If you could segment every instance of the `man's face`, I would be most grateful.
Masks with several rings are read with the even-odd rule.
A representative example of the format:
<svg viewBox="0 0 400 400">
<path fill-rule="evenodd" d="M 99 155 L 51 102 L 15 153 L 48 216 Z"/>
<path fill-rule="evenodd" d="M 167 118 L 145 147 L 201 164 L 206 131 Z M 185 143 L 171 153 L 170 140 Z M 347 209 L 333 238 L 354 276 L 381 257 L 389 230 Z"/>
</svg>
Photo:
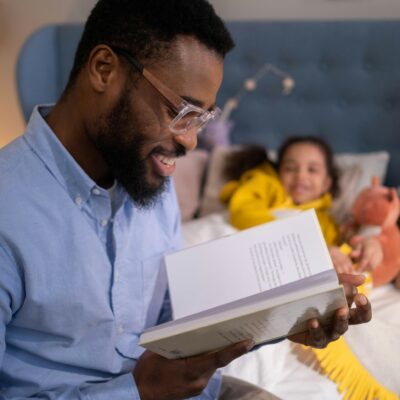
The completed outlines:
<svg viewBox="0 0 400 400">
<path fill-rule="evenodd" d="M 114 104 L 110 107 L 110 111 L 96 122 L 91 136 L 96 146 L 109 168 L 111 173 L 125 188 L 137 206 L 144 208 L 151 207 L 165 188 L 166 178 L 172 175 L 175 169 L 175 162 L 178 157 L 185 155 L 187 151 L 194 149 L 197 143 L 197 132 L 192 130 L 182 135 L 174 135 L 167 126 L 176 115 L 169 104 L 158 91 L 142 77 L 133 85 L 125 85 Z M 220 57 L 191 38 L 181 37 L 174 42 L 168 60 L 149 66 L 148 70 L 177 94 L 197 106 L 208 109 L 214 105 L 217 92 L 222 80 L 222 61 Z"/>
</svg>

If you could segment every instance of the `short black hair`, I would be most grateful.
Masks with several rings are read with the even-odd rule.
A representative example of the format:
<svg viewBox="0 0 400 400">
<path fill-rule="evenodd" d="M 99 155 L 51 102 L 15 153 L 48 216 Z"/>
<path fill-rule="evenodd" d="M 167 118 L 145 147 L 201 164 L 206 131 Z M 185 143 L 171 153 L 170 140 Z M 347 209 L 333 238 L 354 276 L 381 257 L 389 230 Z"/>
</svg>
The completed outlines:
<svg viewBox="0 0 400 400">
<path fill-rule="evenodd" d="M 124 48 L 140 61 L 149 60 L 160 57 L 162 52 L 168 49 L 171 42 L 179 35 L 187 35 L 193 37 L 223 58 L 235 46 L 231 36 L 220 17 L 217 16 L 212 6 L 205 0 L 99 0 L 91 12 L 86 22 L 85 27 L 76 52 L 73 66 L 68 83 L 67 88 L 71 87 L 79 73 L 88 60 L 90 53 L 95 46 L 102 44 Z"/>
<path fill-rule="evenodd" d="M 338 179 L 339 174 L 338 169 L 335 163 L 333 151 L 331 147 L 325 140 L 320 137 L 311 135 L 304 136 L 292 136 L 286 139 L 280 147 L 278 151 L 277 162 L 277 168 L 279 172 L 283 159 L 285 155 L 288 150 L 292 145 L 301 144 L 311 144 L 317 147 L 323 153 L 328 176 L 330 177 L 332 182 L 331 187 L 329 191 L 333 197 L 337 197 L 340 193 Z"/>
<path fill-rule="evenodd" d="M 265 163 L 268 163 L 275 167 L 273 162 L 269 158 L 267 148 L 262 145 L 250 143 L 239 147 L 228 154 L 227 155 L 224 161 L 222 172 L 223 177 L 227 180 L 239 180 L 246 171 L 256 168 Z"/>
</svg>

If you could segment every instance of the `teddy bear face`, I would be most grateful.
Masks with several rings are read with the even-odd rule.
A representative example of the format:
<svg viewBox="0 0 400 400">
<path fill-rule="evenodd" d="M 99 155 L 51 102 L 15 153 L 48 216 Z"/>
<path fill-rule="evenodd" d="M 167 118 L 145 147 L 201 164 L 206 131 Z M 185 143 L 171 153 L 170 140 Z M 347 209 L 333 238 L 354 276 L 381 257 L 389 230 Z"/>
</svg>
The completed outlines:
<svg viewBox="0 0 400 400">
<path fill-rule="evenodd" d="M 361 192 L 354 205 L 352 210 L 352 214 L 355 222 L 360 225 L 377 225 L 383 227 L 389 226 L 396 223 L 399 213 L 399 200 L 397 194 L 390 189 L 381 187 L 371 187 L 373 188 L 368 188 Z"/>
<path fill-rule="evenodd" d="M 360 196 L 357 200 L 354 205 L 352 214 L 355 222 L 360 225 L 376 225 L 380 226 L 384 225 L 387 221 L 386 221 L 390 214 L 391 204 L 387 199 L 381 196 L 378 197 L 374 196 Z"/>
</svg>

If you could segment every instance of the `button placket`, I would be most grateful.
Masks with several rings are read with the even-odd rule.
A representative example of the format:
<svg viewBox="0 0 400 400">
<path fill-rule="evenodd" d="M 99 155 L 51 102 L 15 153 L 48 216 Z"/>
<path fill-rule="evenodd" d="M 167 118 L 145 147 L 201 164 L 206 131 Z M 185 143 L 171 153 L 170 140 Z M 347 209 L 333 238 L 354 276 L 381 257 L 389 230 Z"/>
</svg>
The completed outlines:
<svg viewBox="0 0 400 400">
<path fill-rule="evenodd" d="M 120 337 L 124 333 L 123 320 L 123 303 L 121 296 L 123 295 L 121 292 L 122 288 L 121 277 L 121 271 L 119 245 L 120 244 L 117 239 L 119 235 L 118 234 L 119 225 L 117 220 L 114 219 L 112 230 L 112 235 L 114 243 L 114 263 L 112 264 L 114 277 L 111 292 L 111 296 L 116 327 L 117 333 Z"/>
<path fill-rule="evenodd" d="M 80 194 L 76 195 L 74 200 L 75 204 L 77 204 L 79 206 L 83 205 L 82 204 L 82 199 L 80 195 L 78 195 Z"/>
<path fill-rule="evenodd" d="M 120 276 L 121 276 L 120 272 L 120 268 L 119 267 L 115 267 L 115 281 L 116 283 L 120 282 Z"/>
</svg>

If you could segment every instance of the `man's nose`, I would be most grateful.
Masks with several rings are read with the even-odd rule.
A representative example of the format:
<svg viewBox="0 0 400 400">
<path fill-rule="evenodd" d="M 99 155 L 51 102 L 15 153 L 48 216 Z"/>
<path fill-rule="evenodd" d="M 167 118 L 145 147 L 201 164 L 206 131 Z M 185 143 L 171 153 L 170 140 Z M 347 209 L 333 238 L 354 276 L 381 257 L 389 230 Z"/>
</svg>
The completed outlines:
<svg viewBox="0 0 400 400">
<path fill-rule="evenodd" d="M 178 135 L 174 135 L 174 141 L 178 143 L 184 147 L 187 151 L 191 151 L 195 149 L 197 145 L 198 140 L 197 135 L 197 129 L 193 129 L 183 134 Z"/>
</svg>

